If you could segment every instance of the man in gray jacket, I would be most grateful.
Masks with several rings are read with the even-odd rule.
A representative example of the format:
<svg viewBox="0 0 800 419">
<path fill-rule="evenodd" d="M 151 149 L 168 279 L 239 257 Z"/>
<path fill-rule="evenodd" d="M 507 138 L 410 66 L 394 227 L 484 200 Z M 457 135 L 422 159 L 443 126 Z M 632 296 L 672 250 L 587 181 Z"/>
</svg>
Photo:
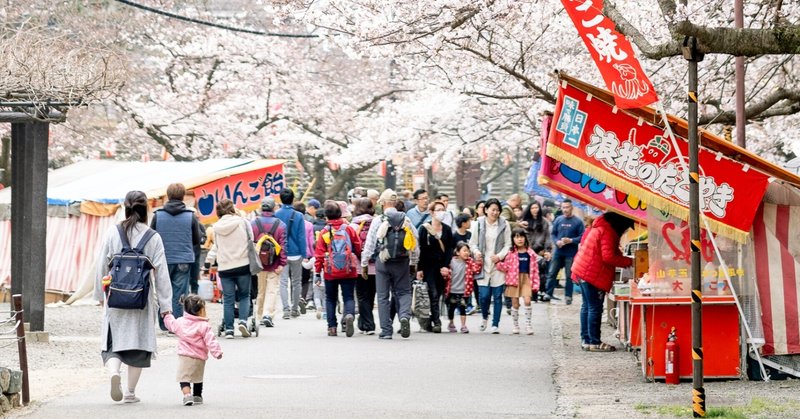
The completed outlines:
<svg viewBox="0 0 800 419">
<path fill-rule="evenodd" d="M 411 278 L 415 275 L 417 262 L 419 258 L 419 250 L 416 231 L 405 213 L 397 211 L 394 207 L 397 198 L 394 194 L 394 200 L 387 200 L 384 205 L 385 210 L 384 215 L 379 218 L 380 222 L 372 222 L 363 248 L 361 261 L 362 271 L 362 278 L 366 279 L 368 275 L 368 267 L 370 256 L 377 252 L 376 263 L 376 287 L 381 331 L 379 335 L 379 339 L 392 339 L 393 332 L 390 295 L 396 303 L 401 327 L 401 336 L 406 339 L 410 334 L 411 301 L 412 297 Z M 413 234 L 413 248 L 398 252 L 389 252 L 387 248 L 387 242 L 390 238 L 392 225 L 400 226 L 404 234 Z"/>
</svg>

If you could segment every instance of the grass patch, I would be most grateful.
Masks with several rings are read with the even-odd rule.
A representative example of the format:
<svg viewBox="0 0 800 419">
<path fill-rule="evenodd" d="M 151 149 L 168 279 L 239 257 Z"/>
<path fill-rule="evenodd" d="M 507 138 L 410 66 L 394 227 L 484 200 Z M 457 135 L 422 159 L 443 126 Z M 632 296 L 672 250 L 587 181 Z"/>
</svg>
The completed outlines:
<svg viewBox="0 0 800 419">
<path fill-rule="evenodd" d="M 719 407 L 707 407 L 706 418 L 743 419 L 769 417 L 776 414 L 783 413 L 800 409 L 800 402 L 794 401 L 790 401 L 783 403 L 754 397 L 748 405 L 741 406 Z M 637 411 L 648 415 L 652 415 L 672 417 L 693 417 L 693 412 L 692 407 L 689 403 L 685 406 L 658 406 L 641 403 L 637 403 L 634 407 Z"/>
</svg>

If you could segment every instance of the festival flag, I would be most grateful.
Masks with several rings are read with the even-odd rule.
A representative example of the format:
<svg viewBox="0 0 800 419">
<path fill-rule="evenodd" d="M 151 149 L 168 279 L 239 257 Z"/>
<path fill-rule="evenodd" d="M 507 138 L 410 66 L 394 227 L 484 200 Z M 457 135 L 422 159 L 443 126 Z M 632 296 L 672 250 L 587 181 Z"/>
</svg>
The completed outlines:
<svg viewBox="0 0 800 419">
<path fill-rule="evenodd" d="M 630 42 L 621 34 L 615 30 L 616 25 L 612 20 L 602 14 L 603 0 L 561 0 L 564 7 L 588 49 L 600 72 L 608 89 L 614 94 L 616 106 L 622 109 L 641 108 L 659 100 L 653 86 L 635 56 Z"/>
</svg>

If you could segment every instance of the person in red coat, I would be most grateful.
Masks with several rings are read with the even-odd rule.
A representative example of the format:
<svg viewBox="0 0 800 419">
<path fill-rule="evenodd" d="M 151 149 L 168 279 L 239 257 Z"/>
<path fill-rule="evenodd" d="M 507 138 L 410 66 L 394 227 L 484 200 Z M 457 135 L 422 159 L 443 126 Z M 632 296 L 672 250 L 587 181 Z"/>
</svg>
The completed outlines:
<svg viewBox="0 0 800 419">
<path fill-rule="evenodd" d="M 354 332 L 355 305 L 354 292 L 359 272 L 359 259 L 362 245 L 358 234 L 342 217 L 342 211 L 339 205 L 334 201 L 325 201 L 324 208 L 328 223 L 325 228 L 321 230 L 316 242 L 314 255 L 315 259 L 315 272 L 318 278 L 321 272 L 325 281 L 326 307 L 328 330 L 328 336 L 337 336 L 336 308 L 339 287 L 341 287 L 344 306 L 344 321 L 346 336 L 351 337 Z M 341 236 L 343 232 L 347 237 Z"/>
<path fill-rule="evenodd" d="M 607 212 L 595 220 L 589 230 L 585 232 L 572 267 L 572 279 L 580 284 L 583 301 L 580 314 L 582 349 L 596 352 L 610 352 L 616 350 L 614 346 L 601 342 L 600 335 L 602 312 L 606 293 L 610 291 L 614 279 L 616 267 L 628 267 L 632 265 L 632 259 L 622 255 L 620 248 L 620 238 L 623 233 L 634 225 L 633 220 L 612 212 Z"/>
</svg>

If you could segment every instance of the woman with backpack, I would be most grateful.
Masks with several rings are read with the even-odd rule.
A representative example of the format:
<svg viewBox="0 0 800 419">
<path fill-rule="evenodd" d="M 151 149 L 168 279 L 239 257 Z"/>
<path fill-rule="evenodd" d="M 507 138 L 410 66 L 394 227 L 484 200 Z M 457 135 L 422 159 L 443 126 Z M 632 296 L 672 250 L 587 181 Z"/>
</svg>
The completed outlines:
<svg viewBox="0 0 800 419">
<path fill-rule="evenodd" d="M 431 309 L 431 323 L 425 326 L 428 332 L 441 333 L 441 301 L 445 288 L 445 281 L 440 270 L 449 267 L 455 246 L 451 228 L 443 222 L 446 216 L 446 207 L 442 201 L 434 201 L 429 205 L 428 210 L 433 216 L 430 222 L 423 223 L 418 230 L 420 257 L 416 276 L 418 280 L 423 280 L 427 283 Z"/>
<path fill-rule="evenodd" d="M 358 308 L 358 329 L 363 333 L 370 335 L 374 335 L 376 327 L 373 312 L 376 293 L 376 285 L 375 262 L 372 255 L 362 254 L 362 257 L 368 259 L 368 274 L 367 279 L 358 279 L 356 285 L 356 292 Z M 356 232 L 362 244 L 366 242 L 367 236 L 372 223 L 375 218 L 374 214 L 375 212 L 373 204 L 371 200 L 367 198 L 360 198 L 355 201 L 353 214 L 354 216 L 350 225 Z"/>
<path fill-rule="evenodd" d="M 243 337 L 250 337 L 250 332 L 246 323 L 251 311 L 251 275 L 249 253 L 250 249 L 253 245 L 253 232 L 249 222 L 237 214 L 234 204 L 230 199 L 220 199 L 216 206 L 216 213 L 219 219 L 214 225 L 216 240 L 208 254 L 205 263 L 210 266 L 216 259 L 218 266 L 218 275 L 222 284 L 224 305 L 223 310 L 223 323 L 225 339 L 234 339 L 234 309 L 236 300 L 238 300 L 239 314 L 239 321 L 238 328 Z"/>
<path fill-rule="evenodd" d="M 106 234 L 98 259 L 94 296 L 104 306 L 101 339 L 102 347 L 101 356 L 111 375 L 111 384 L 110 393 L 112 400 L 127 403 L 135 403 L 141 401 L 134 393 L 143 368 L 150 368 L 152 356 L 157 350 L 155 330 L 157 312 L 161 307 L 161 316 L 171 313 L 172 301 L 172 289 L 162 238 L 147 226 L 148 203 L 145 193 L 140 191 L 130 191 L 124 199 L 125 219 Z M 114 280 L 110 275 L 109 263 L 118 260 L 114 255 L 119 255 L 124 247 L 130 248 L 132 244 L 141 249 L 142 256 L 148 258 L 153 268 L 142 280 L 151 285 L 143 297 L 145 304 L 143 309 L 114 308 L 115 304 L 109 300 L 110 294 L 114 292 Z M 127 384 L 123 393 L 120 375 L 122 363 L 128 366 Z"/>
<path fill-rule="evenodd" d="M 359 258 L 361 254 L 361 241 L 356 231 L 342 219 L 342 211 L 337 201 L 325 201 L 324 206 L 328 224 L 320 233 L 316 242 L 315 251 L 315 272 L 318 277 L 324 271 L 328 336 L 337 336 L 336 305 L 338 301 L 338 292 L 341 287 L 344 306 L 345 333 L 348 338 L 354 334 L 355 305 L 354 292 L 359 271 Z"/>
</svg>

